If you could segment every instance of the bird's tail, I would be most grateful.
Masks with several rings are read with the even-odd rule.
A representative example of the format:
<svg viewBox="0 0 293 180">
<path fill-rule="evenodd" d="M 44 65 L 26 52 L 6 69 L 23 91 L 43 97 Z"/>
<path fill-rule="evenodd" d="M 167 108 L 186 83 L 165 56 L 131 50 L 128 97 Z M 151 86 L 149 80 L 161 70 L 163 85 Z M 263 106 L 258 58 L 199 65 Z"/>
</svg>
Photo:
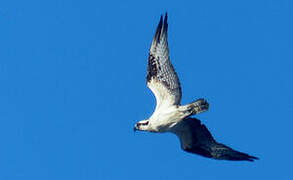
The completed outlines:
<svg viewBox="0 0 293 180">
<path fill-rule="evenodd" d="M 202 99 L 199 99 L 195 101 L 190 104 L 189 104 L 191 112 L 192 112 L 192 115 L 198 114 L 202 112 L 207 111 L 209 109 L 209 105 L 207 101 L 206 100 L 201 98 Z"/>
</svg>

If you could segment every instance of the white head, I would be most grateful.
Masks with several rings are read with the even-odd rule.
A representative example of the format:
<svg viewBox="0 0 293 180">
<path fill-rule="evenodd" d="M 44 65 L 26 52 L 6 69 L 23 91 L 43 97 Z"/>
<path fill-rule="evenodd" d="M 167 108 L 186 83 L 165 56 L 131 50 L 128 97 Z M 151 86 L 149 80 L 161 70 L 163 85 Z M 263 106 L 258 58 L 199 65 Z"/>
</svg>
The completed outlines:
<svg viewBox="0 0 293 180">
<path fill-rule="evenodd" d="M 142 120 L 138 122 L 137 122 L 134 127 L 134 131 L 138 131 L 136 130 L 143 131 L 149 131 L 150 129 L 150 125 L 149 120 Z"/>
</svg>

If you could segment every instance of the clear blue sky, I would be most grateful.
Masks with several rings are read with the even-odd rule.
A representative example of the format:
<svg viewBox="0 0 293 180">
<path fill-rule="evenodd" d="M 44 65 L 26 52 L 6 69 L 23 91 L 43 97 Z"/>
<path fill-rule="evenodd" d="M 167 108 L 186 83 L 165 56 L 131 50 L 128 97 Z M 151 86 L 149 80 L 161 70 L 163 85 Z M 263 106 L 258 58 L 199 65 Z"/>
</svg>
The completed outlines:
<svg viewBox="0 0 293 180">
<path fill-rule="evenodd" d="M 69 180 L 151 179 L 203 179 L 207 180 L 218 179 L 234 180 L 261 179 L 277 179 L 286 180 L 293 179 L 292 167 L 293 87 L 292 81 L 293 77 L 293 3 L 289 0 L 258 0 L 236 1 L 232 0 L 184 1 L 103 1 L 52 0 L 48 1 L 30 0 L 26 1 L 6 0 L 0 2 L 0 176 L 0 180 Z M 198 116 L 207 126 L 217 140 L 241 151 L 257 156 L 261 159 L 253 163 L 243 162 L 218 161 L 183 152 L 180 148 L 178 139 L 172 134 L 133 133 L 133 126 L 136 121 L 148 118 L 154 109 L 155 100 L 145 82 L 147 59 L 149 47 L 160 16 L 166 10 L 169 15 L 169 42 L 171 59 L 179 75 L 183 90 L 183 104 L 201 97 L 206 98 L 210 103 L 210 110 Z"/>
</svg>

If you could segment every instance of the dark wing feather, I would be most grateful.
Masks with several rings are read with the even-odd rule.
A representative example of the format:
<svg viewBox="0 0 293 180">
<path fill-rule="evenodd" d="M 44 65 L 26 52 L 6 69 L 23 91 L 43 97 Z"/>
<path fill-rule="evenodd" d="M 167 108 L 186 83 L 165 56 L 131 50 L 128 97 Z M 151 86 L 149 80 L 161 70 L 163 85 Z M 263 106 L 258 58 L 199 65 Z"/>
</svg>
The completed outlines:
<svg viewBox="0 0 293 180">
<path fill-rule="evenodd" d="M 181 89 L 179 80 L 177 75 L 170 61 L 169 54 L 168 44 L 167 39 L 167 31 L 168 27 L 167 20 L 167 13 L 166 13 L 164 21 L 162 15 L 159 23 L 154 37 L 152 43 L 149 54 L 148 63 L 147 74 L 147 78 L 146 76 L 148 86 L 152 91 L 156 97 L 157 103 L 157 108 L 163 104 L 168 105 L 180 104 L 181 96 Z"/>
<path fill-rule="evenodd" d="M 251 156 L 245 153 L 233 150 L 233 149 L 223 144 L 216 142 L 209 131 L 205 125 L 201 124 L 201 121 L 195 118 L 187 118 L 180 122 L 174 129 L 174 133 L 179 137 L 181 144 L 182 149 L 188 152 L 197 154 L 201 155 L 205 157 L 223 160 L 229 160 L 242 161 L 240 160 L 252 161 L 258 159 L 257 157 Z"/>
</svg>

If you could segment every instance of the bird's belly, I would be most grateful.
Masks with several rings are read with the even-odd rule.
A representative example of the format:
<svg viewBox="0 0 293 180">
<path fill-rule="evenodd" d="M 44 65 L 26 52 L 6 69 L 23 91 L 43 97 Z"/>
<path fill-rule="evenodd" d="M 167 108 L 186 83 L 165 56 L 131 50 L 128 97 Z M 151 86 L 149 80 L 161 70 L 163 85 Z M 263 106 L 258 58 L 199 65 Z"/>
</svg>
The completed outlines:
<svg viewBox="0 0 293 180">
<path fill-rule="evenodd" d="M 183 119 L 184 119 L 186 115 L 183 113 L 179 111 L 175 110 L 175 111 L 168 111 L 157 115 L 154 121 L 153 120 L 153 125 L 155 129 L 159 132 L 167 132 L 171 130 L 174 125 L 175 125 Z"/>
</svg>

